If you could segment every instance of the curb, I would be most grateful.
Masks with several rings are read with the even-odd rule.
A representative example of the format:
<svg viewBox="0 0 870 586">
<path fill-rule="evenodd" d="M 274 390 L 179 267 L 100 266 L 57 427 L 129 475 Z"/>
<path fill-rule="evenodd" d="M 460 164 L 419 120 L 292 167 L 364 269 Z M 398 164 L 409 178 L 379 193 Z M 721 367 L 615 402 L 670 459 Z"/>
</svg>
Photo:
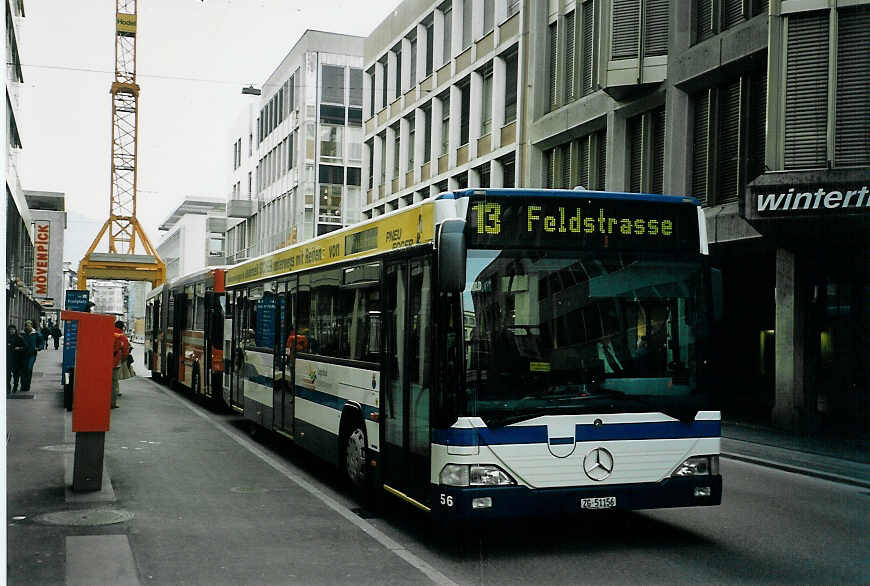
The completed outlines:
<svg viewBox="0 0 870 586">
<path fill-rule="evenodd" d="M 720 452 L 721 456 L 726 458 L 764 466 L 813 477 L 835 482 L 866 488 L 870 488 L 870 481 L 845 476 L 834 473 L 821 471 L 764 459 L 724 452 Z"/>
</svg>

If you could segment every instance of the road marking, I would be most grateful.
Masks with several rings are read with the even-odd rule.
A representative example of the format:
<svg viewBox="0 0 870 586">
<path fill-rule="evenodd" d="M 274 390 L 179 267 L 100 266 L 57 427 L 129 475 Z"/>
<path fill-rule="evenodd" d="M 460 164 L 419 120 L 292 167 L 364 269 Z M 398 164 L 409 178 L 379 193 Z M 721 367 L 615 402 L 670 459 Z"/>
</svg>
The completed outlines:
<svg viewBox="0 0 870 586">
<path fill-rule="evenodd" d="M 448 586 L 459 586 L 455 582 L 374 526 L 346 508 L 311 483 L 295 474 L 282 462 L 274 457 L 247 438 L 211 418 L 207 412 L 148 379 L 143 379 L 203 419 L 301 488 L 322 502 L 345 519 L 360 529 L 396 555 L 417 569 L 437 584 Z"/>
</svg>

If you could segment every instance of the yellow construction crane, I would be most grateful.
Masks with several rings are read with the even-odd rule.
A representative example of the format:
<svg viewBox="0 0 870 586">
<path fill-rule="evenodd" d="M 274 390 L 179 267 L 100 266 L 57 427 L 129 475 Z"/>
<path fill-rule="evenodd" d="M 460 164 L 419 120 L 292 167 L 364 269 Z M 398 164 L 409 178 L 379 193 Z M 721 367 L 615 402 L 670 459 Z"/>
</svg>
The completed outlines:
<svg viewBox="0 0 870 586">
<path fill-rule="evenodd" d="M 142 281 L 149 281 L 156 287 L 163 283 L 166 277 L 165 265 L 150 242 L 136 217 L 138 100 L 140 88 L 136 81 L 137 0 L 116 0 L 115 71 L 115 79 L 111 87 L 112 101 L 112 133 L 110 210 L 108 218 L 79 265 L 78 288 L 84 291 L 88 278 Z M 108 231 L 109 253 L 96 253 L 96 248 Z M 145 253 L 136 255 L 137 234 Z"/>
</svg>

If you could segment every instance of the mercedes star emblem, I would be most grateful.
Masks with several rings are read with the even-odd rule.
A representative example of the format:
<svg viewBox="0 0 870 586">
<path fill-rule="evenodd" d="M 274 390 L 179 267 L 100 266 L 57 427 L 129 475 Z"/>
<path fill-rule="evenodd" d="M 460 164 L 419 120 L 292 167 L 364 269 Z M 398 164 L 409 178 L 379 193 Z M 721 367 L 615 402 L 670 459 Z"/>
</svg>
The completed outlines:
<svg viewBox="0 0 870 586">
<path fill-rule="evenodd" d="M 609 477 L 613 469 L 614 462 L 612 454 L 607 450 L 603 448 L 597 448 L 590 451 L 585 457 L 583 463 L 583 467 L 586 474 L 589 478 L 595 481 L 601 481 Z"/>
</svg>

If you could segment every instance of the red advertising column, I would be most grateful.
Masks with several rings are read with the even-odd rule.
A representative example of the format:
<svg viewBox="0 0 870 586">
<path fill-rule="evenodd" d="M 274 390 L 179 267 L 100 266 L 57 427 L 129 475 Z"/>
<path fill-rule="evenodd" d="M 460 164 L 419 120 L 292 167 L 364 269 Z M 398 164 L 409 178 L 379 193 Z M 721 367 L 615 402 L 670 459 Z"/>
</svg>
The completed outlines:
<svg viewBox="0 0 870 586">
<path fill-rule="evenodd" d="M 110 429 L 110 411 L 115 318 L 110 315 L 93 314 L 83 312 L 63 311 L 61 316 L 63 320 L 78 322 L 78 341 L 75 359 L 72 424 L 72 431 L 76 433 L 76 438 L 73 480 L 73 491 L 93 491 L 101 489 L 105 432 Z"/>
</svg>

